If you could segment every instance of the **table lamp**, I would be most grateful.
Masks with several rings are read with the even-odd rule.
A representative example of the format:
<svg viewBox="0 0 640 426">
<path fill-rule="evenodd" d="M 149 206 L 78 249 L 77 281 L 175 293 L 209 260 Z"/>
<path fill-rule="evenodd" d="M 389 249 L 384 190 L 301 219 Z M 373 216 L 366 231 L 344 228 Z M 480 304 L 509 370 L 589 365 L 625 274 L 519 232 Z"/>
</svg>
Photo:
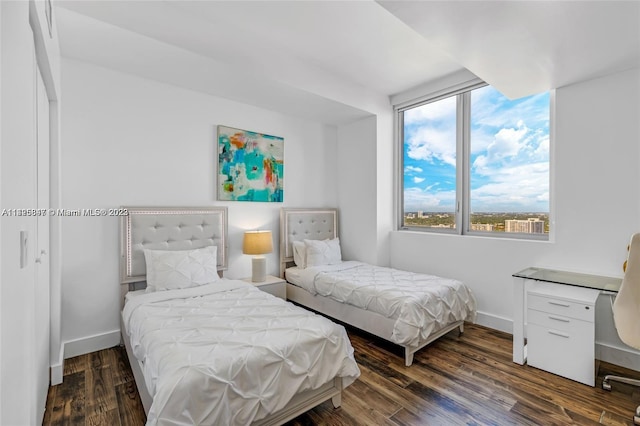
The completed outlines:
<svg viewBox="0 0 640 426">
<path fill-rule="evenodd" d="M 253 255 L 252 264 L 252 282 L 262 282 L 266 280 L 266 259 L 264 255 L 273 251 L 272 238 L 271 231 L 246 231 L 244 235 L 243 244 L 243 254 Z"/>
</svg>

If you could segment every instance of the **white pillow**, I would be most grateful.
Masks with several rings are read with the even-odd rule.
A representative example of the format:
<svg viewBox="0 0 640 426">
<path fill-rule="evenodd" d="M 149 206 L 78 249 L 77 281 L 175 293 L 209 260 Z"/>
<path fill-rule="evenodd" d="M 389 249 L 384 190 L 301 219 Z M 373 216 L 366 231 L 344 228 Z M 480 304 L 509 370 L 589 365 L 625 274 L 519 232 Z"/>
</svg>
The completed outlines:
<svg viewBox="0 0 640 426">
<path fill-rule="evenodd" d="M 147 280 L 147 292 L 193 287 L 210 283 L 219 280 L 217 268 L 217 246 L 208 246 L 203 248 L 192 250 L 171 251 L 165 250 L 144 250 L 146 262 Z"/>
<path fill-rule="evenodd" d="M 296 266 L 302 269 L 306 268 L 306 247 L 304 241 L 292 241 L 292 247 L 294 262 Z"/>
<path fill-rule="evenodd" d="M 306 251 L 306 267 L 316 266 L 337 264 L 342 261 L 339 237 L 331 240 L 304 240 Z"/>
</svg>

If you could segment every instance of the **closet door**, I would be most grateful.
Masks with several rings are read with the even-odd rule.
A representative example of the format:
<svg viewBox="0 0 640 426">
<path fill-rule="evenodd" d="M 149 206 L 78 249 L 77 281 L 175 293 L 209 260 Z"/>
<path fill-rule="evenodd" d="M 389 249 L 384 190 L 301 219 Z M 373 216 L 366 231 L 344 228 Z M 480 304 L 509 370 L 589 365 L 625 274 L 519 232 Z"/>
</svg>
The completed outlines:
<svg viewBox="0 0 640 426">
<path fill-rule="evenodd" d="M 34 293 L 35 301 L 34 319 L 35 343 L 35 387 L 36 419 L 41 425 L 44 413 L 49 382 L 50 352 L 50 264 L 49 257 L 50 218 L 48 214 L 37 215 L 35 250 L 35 289 Z M 45 212 L 49 209 L 50 189 L 50 148 L 49 125 L 49 101 L 41 74 L 38 69 L 37 73 L 36 92 L 37 105 L 36 116 L 36 134 L 37 212 Z"/>
</svg>

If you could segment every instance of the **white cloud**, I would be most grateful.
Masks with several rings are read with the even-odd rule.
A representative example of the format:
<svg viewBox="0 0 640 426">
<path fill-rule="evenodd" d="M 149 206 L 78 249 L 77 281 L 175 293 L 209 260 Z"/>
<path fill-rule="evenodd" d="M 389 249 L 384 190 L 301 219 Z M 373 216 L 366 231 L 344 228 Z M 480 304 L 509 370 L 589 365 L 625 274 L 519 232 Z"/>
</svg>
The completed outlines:
<svg viewBox="0 0 640 426">
<path fill-rule="evenodd" d="M 489 162 L 487 156 L 483 155 L 479 155 L 475 160 L 472 165 L 472 167 L 476 172 L 483 175 L 487 174 L 488 166 Z"/>
<path fill-rule="evenodd" d="M 546 135 L 543 135 L 541 139 L 539 139 L 537 148 L 535 148 L 534 153 L 534 155 L 538 158 L 544 159 L 548 159 L 549 157 L 549 136 L 545 134 Z"/>
<path fill-rule="evenodd" d="M 489 182 L 485 183 L 471 191 L 471 207 L 473 211 L 511 211 L 537 207 L 542 210 L 548 209 L 549 167 L 548 162 L 534 163 L 500 168 L 492 170 Z M 475 186 L 473 180 L 471 186 Z"/>
<path fill-rule="evenodd" d="M 548 204 L 549 200 L 549 192 L 546 192 L 541 194 L 536 198 L 538 201 L 547 202 Z"/>
<path fill-rule="evenodd" d="M 414 173 L 422 173 L 423 171 L 423 169 L 419 167 L 409 165 L 405 167 L 405 174 Z"/>
<path fill-rule="evenodd" d="M 494 168 L 487 170 L 491 173 L 487 174 L 493 182 L 512 182 L 517 180 L 520 181 L 527 181 L 528 176 L 534 176 L 543 175 L 548 176 L 549 170 L 549 166 L 548 162 L 537 162 L 535 163 L 506 165 L 498 168 Z"/>
<path fill-rule="evenodd" d="M 428 191 L 429 191 L 433 188 L 441 184 L 438 182 L 437 182 L 433 184 L 428 186 L 423 190 Z"/>
<path fill-rule="evenodd" d="M 471 155 L 476 154 L 487 150 L 487 149 L 494 139 L 494 132 L 489 132 L 485 129 L 474 129 L 471 133 Z"/>
<path fill-rule="evenodd" d="M 456 106 L 456 97 L 450 97 L 414 108 L 404 111 L 404 125 L 411 125 L 427 122 L 433 120 L 439 120 L 450 119 L 455 120 Z"/>
<path fill-rule="evenodd" d="M 526 117 L 530 125 L 537 127 L 544 122 L 548 122 L 549 118 L 548 114 L 541 113 L 541 98 L 548 99 L 548 93 L 539 94 L 522 100 L 510 101 L 492 88 L 487 87 L 472 92 L 472 120 L 477 125 L 486 126 L 496 128 L 507 127 L 511 126 L 523 117 Z"/>
<path fill-rule="evenodd" d="M 450 165 L 455 166 L 456 162 L 456 144 L 455 127 L 452 131 L 448 129 L 444 131 L 424 127 L 418 129 L 410 136 L 407 142 L 407 154 L 411 159 L 418 160 L 428 161 L 432 163 L 438 160 Z"/>
<path fill-rule="evenodd" d="M 493 142 L 488 146 L 487 150 L 490 160 L 493 161 L 507 157 L 516 156 L 522 147 L 524 139 L 529 129 L 525 126 L 523 122 L 519 120 L 517 129 L 511 128 L 503 128 L 498 131 L 494 138 Z"/>
<path fill-rule="evenodd" d="M 417 188 L 406 188 L 404 194 L 405 211 L 415 211 L 419 210 L 424 211 L 453 211 L 453 207 L 455 204 L 455 191 L 445 191 L 433 193 L 429 193 L 424 190 Z"/>
<path fill-rule="evenodd" d="M 423 182 L 425 179 L 426 178 L 414 177 L 413 179 L 414 183 L 418 184 L 419 183 Z"/>
<path fill-rule="evenodd" d="M 490 177 L 497 173 L 500 173 L 500 169 L 508 168 L 520 165 L 531 164 L 539 162 L 548 162 L 549 150 L 549 140 L 548 135 L 539 130 L 534 132 L 526 126 L 521 119 L 518 123 L 518 128 L 503 128 L 498 131 L 484 153 L 477 156 L 472 164 L 473 172 L 485 176 Z"/>
</svg>

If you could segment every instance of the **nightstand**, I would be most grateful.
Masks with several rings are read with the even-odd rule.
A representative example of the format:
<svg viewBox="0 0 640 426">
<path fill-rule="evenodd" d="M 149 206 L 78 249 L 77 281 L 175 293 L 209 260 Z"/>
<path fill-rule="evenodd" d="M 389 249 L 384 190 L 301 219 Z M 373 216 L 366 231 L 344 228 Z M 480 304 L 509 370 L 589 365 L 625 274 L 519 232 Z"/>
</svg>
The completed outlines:
<svg viewBox="0 0 640 426">
<path fill-rule="evenodd" d="M 262 291 L 266 292 L 282 299 L 286 301 L 286 281 L 281 278 L 269 275 L 267 275 L 265 281 L 261 282 L 252 282 L 251 277 L 243 279 L 243 281 L 247 282 L 257 287 Z"/>
</svg>

